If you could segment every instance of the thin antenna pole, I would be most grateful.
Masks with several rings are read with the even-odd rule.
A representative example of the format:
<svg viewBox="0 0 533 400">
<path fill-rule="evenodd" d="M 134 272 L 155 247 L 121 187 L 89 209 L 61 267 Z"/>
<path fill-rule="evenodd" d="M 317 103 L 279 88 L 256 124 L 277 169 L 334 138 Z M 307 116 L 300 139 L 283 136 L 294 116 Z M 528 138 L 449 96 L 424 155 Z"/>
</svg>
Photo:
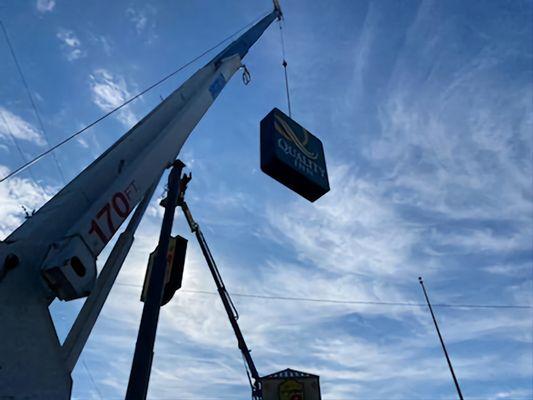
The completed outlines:
<svg viewBox="0 0 533 400">
<path fill-rule="evenodd" d="M 464 400 L 458 381 L 455 375 L 453 367 L 446 348 L 441 334 L 430 302 L 423 281 L 421 277 L 419 277 L 419 282 L 421 285 L 433 320 L 439 339 L 449 367 L 453 380 L 459 396 L 459 400 Z"/>
</svg>

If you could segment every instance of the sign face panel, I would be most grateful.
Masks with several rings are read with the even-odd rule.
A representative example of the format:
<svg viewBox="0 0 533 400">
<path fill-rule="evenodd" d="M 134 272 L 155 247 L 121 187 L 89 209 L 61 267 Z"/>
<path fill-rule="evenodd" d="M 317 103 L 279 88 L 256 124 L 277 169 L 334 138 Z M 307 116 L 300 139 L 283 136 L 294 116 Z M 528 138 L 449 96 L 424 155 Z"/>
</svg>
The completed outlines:
<svg viewBox="0 0 533 400">
<path fill-rule="evenodd" d="M 315 136 L 275 107 L 260 123 L 261 170 L 268 175 L 312 202 L 316 200 L 330 190 L 325 159 L 322 142 Z"/>
<path fill-rule="evenodd" d="M 175 237 L 170 237 L 169 245 L 168 249 L 165 276 L 164 287 L 161 304 L 162 306 L 168 303 L 171 299 L 176 291 L 181 288 L 186 251 L 187 244 L 187 240 L 179 235 Z M 141 301 L 145 301 L 150 279 L 150 275 L 157 250 L 157 248 L 150 254 L 145 279 L 141 296 Z"/>
</svg>

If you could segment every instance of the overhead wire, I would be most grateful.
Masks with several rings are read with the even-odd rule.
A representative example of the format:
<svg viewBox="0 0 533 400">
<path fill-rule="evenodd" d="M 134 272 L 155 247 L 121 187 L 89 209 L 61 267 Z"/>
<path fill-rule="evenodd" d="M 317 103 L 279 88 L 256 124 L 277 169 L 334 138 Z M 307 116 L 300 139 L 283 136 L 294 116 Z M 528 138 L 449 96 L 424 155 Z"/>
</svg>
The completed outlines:
<svg viewBox="0 0 533 400">
<path fill-rule="evenodd" d="M 7 133 L 13 144 L 17 150 L 23 162 L 27 162 L 26 156 L 21 147 L 17 139 L 13 133 L 12 129 L 10 125 L 3 112 L 0 109 L 0 115 L 4 124 L 5 128 L 6 126 Z M 37 185 L 37 181 L 31 169 L 28 169 L 28 172 L 31 178 L 34 182 Z"/>
<path fill-rule="evenodd" d="M 400 302 L 386 301 L 375 301 L 353 300 L 328 299 L 320 298 L 294 297 L 261 295 L 237 293 L 232 293 L 232 296 L 263 299 L 307 302 L 327 303 L 336 304 L 378 305 L 387 306 L 427 307 L 427 304 L 421 303 Z M 498 305 L 476 304 L 451 304 L 442 303 L 433 305 L 433 307 L 452 308 L 468 308 L 472 309 L 477 308 L 489 308 L 504 309 L 508 308 L 523 309 L 531 309 L 533 306 L 527 305 Z M 197 290 L 183 290 L 190 293 L 217 294 L 216 292 L 203 291 Z"/>
<path fill-rule="evenodd" d="M 0 24 L 6 41 L 20 78 L 23 85 L 27 94 L 28 98 L 33 110 L 44 138 L 47 145 L 49 145 L 49 138 L 44 126 L 43 122 L 29 86 L 15 52 L 14 47 L 10 39 L 6 27 L 0 19 Z M 52 152 L 52 155 L 60 177 L 65 185 L 66 183 L 66 179 L 56 154 Z"/>
<path fill-rule="evenodd" d="M 175 70 L 139 92 L 108 112 L 98 118 L 81 129 L 77 131 L 41 153 L 37 156 L 12 171 L 0 179 L 0 183 L 17 174 L 35 163 L 58 148 L 113 114 L 169 79 L 178 73 L 225 43 L 244 30 L 248 28 L 264 17 L 267 13 L 263 13 L 262 15 L 244 26 L 222 40 L 201 53 Z"/>
<path fill-rule="evenodd" d="M 369 305 L 382 306 L 419 307 L 424 308 L 428 306 L 424 303 L 385 301 L 370 301 L 362 300 L 340 299 L 311 298 L 307 297 L 284 296 L 251 294 L 241 293 L 231 293 L 231 296 L 247 298 L 252 298 L 270 300 L 305 302 L 337 304 Z M 533 305 L 513 304 L 461 304 L 439 303 L 432 305 L 433 307 L 467 309 L 532 309 Z M 180 292 L 195 294 L 218 295 L 215 291 L 200 290 L 184 289 L 180 289 Z M 123 283 L 117 282 L 116 285 L 120 286 L 141 288 L 143 285 Z"/>
</svg>

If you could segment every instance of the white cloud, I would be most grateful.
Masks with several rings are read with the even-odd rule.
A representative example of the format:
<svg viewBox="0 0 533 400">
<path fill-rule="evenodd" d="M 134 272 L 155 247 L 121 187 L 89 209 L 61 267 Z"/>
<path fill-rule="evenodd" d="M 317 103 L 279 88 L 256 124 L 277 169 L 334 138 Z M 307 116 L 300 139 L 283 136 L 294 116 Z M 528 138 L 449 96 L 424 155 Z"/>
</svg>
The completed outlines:
<svg viewBox="0 0 533 400">
<path fill-rule="evenodd" d="M 529 390 L 521 389 L 522 390 L 518 390 L 500 391 L 498 392 L 489 398 L 489 400 L 500 400 L 505 399 L 509 400 L 520 399 L 526 399 L 533 393 Z"/>
<path fill-rule="evenodd" d="M 145 29 L 148 20 L 146 15 L 144 11 L 136 10 L 130 7 L 126 10 L 126 14 L 130 19 L 131 22 L 134 23 L 136 29 L 138 33 L 140 33 Z"/>
<path fill-rule="evenodd" d="M 37 0 L 36 6 L 38 11 L 42 13 L 50 12 L 54 9 L 55 5 L 56 5 L 55 0 Z"/>
<path fill-rule="evenodd" d="M 132 96 L 124 78 L 105 69 L 97 69 L 90 76 L 90 83 L 93 102 L 103 111 L 108 112 L 117 107 L 123 103 Z M 139 119 L 130 108 L 127 106 L 118 112 L 117 118 L 128 128 L 134 125 Z"/>
<path fill-rule="evenodd" d="M 88 149 L 90 147 L 86 140 L 83 138 L 80 137 L 76 138 L 77 141 L 83 148 Z"/>
<path fill-rule="evenodd" d="M 89 34 L 89 38 L 92 44 L 98 46 L 105 54 L 109 56 L 112 55 L 112 51 L 113 47 L 112 41 L 107 37 L 103 35 L 97 35 L 91 32 Z"/>
<path fill-rule="evenodd" d="M 284 212 L 274 206 L 268 208 L 268 217 L 271 233 L 271 238 L 297 252 L 298 258 L 303 261 L 310 261 L 318 268 L 338 272 L 368 276 L 406 276 L 413 266 L 407 259 L 410 248 L 418 239 L 417 231 L 402 221 L 395 213 L 378 184 L 357 178 L 348 166 L 330 166 L 331 191 L 314 204 L 297 201 L 287 205 Z"/>
<path fill-rule="evenodd" d="M 24 221 L 25 213 L 22 207 L 23 206 L 30 212 L 39 208 L 51 197 L 55 190 L 50 187 L 43 187 L 25 178 L 14 177 L 0 183 L 0 240 L 4 239 Z M 10 171 L 7 167 L 0 165 L 0 176 L 4 176 Z"/>
<path fill-rule="evenodd" d="M 498 264 L 489 266 L 484 268 L 485 271 L 491 274 L 500 275 L 510 277 L 515 276 L 521 276 L 525 277 L 532 272 L 531 271 L 532 266 L 531 263 L 525 263 L 523 264 L 517 264 L 519 265 L 513 264 L 505 265 Z"/>
<path fill-rule="evenodd" d="M 62 42 L 62 47 L 65 53 L 66 57 L 68 61 L 74 61 L 81 58 L 85 57 L 87 54 L 85 50 L 82 47 L 81 41 L 79 39 L 72 30 L 60 29 L 56 35 L 58 39 Z"/>
<path fill-rule="evenodd" d="M 157 12 L 156 8 L 150 5 L 146 5 L 142 8 L 138 9 L 130 7 L 126 9 L 126 15 L 133 24 L 138 35 L 142 35 L 148 39 L 145 40 L 149 43 L 158 37 L 155 31 L 155 16 Z"/>
<path fill-rule="evenodd" d="M 41 134 L 36 129 L 34 126 L 19 116 L 0 106 L 0 138 L 9 140 L 11 135 L 15 138 L 18 139 L 34 143 L 40 146 L 44 146 L 46 142 Z"/>
<path fill-rule="evenodd" d="M 375 27 L 379 24 L 377 8 L 375 3 L 370 3 L 367 10 L 363 24 L 361 28 L 361 35 L 358 37 L 357 42 L 354 46 L 354 50 L 353 80 L 350 92 L 352 96 L 351 101 L 358 99 L 360 99 L 361 93 L 363 93 L 365 76 L 364 76 L 368 67 L 366 64 L 368 60 L 370 52 L 371 52 L 373 43 L 376 39 L 376 31 Z"/>
</svg>

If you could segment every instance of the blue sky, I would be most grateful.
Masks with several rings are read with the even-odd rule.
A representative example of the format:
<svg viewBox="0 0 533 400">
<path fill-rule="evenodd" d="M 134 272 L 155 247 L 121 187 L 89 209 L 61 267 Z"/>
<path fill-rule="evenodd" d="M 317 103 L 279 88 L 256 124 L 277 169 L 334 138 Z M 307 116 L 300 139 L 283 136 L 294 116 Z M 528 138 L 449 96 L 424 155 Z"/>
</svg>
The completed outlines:
<svg viewBox="0 0 533 400">
<path fill-rule="evenodd" d="M 286 109 L 278 25 L 269 29 L 244 60 L 253 77 L 250 85 L 244 87 L 238 75 L 229 83 L 182 150 L 181 157 L 194 173 L 187 200 L 210 245 L 231 293 L 369 301 L 424 302 L 417 278 L 422 274 L 434 303 L 531 305 L 533 280 L 532 129 L 532 1 L 290 1 L 283 1 L 286 18 L 285 33 L 294 118 L 324 141 L 332 191 L 311 204 L 266 176 L 259 169 L 259 121 L 274 107 Z M 270 9 L 270 1 L 119 1 L 9 0 L 0 5 L 0 16 L 8 31 L 42 117 L 47 135 L 41 132 L 4 39 L 0 40 L 0 173 L 5 173 L 88 123 Z M 320 375 L 324 400 L 379 399 L 452 399 L 456 394 L 429 315 L 425 308 L 268 300 L 235 296 L 242 327 L 260 372 L 264 375 L 289 367 Z M 149 399 L 247 399 L 250 393 L 233 334 L 217 296 L 192 292 L 215 290 L 200 252 L 180 214 L 173 230 L 191 239 L 184 279 L 184 289 L 161 312 Z M 466 399 L 531 399 L 533 395 L 532 309 L 473 309 L 437 308 L 437 315 Z M 162 211 L 155 198 L 138 232 L 136 242 L 74 372 L 74 399 L 123 399 L 142 307 L 138 300 L 148 253 L 155 248 Z M 66 179 L 70 180 L 201 65 L 207 57 L 54 153 Z M 0 234 L 2 239 L 23 221 L 22 205 L 36 209 L 64 185 L 53 157 L 47 157 L 29 170 L 0 184 Z M 82 301 L 52 304 L 52 313 L 63 338 Z"/>
</svg>

